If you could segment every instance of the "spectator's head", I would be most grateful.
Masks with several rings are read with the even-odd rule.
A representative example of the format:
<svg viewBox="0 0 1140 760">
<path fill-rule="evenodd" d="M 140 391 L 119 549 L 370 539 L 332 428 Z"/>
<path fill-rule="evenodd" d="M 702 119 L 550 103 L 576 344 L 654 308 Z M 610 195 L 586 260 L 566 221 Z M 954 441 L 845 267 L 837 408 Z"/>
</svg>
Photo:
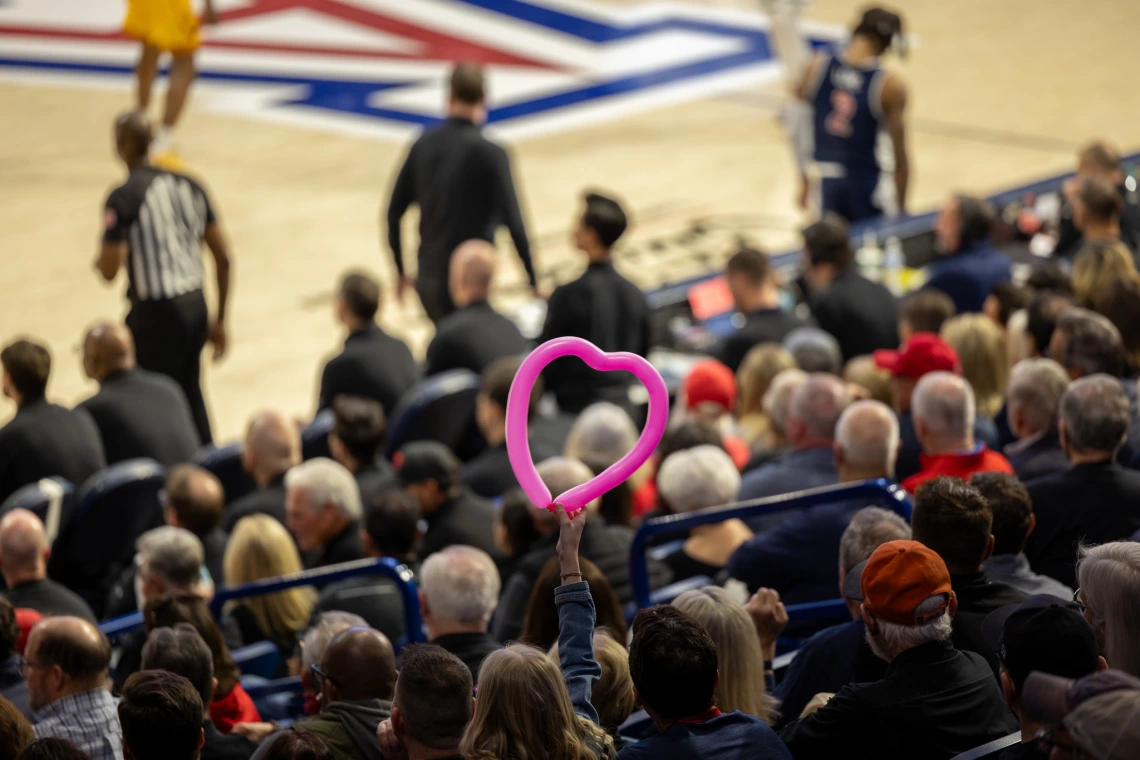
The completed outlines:
<svg viewBox="0 0 1140 760">
<path fill-rule="evenodd" d="M 286 495 L 286 523 L 302 551 L 309 551 L 322 547 L 353 523 L 360 520 L 362 513 L 360 490 L 353 475 L 342 465 L 328 458 L 318 457 L 304 462 L 289 470 L 285 477 Z"/>
<path fill-rule="evenodd" d="M 214 531 L 221 522 L 225 503 L 224 489 L 218 479 L 209 471 L 191 464 L 177 464 L 169 468 L 164 488 L 165 500 L 164 516 L 167 525 L 178 528 L 184 528 L 200 538 Z"/>
<path fill-rule="evenodd" d="M 336 760 L 336 756 L 323 739 L 311 732 L 300 728 L 296 728 L 292 730 L 284 731 L 273 740 L 264 756 L 264 760 Z"/>
<path fill-rule="evenodd" d="M 571 427 L 564 445 L 563 455 L 571 459 L 584 461 L 586 456 L 604 468 L 617 462 L 636 445 L 639 433 L 628 413 L 617 405 L 607 402 L 598 402 L 589 406 L 580 413 Z"/>
<path fill-rule="evenodd" d="M 1053 261 L 1048 261 L 1033 269 L 1025 280 L 1025 287 L 1034 293 L 1039 293 L 1049 291 L 1067 294 L 1071 295 L 1073 291 L 1071 278 L 1068 272 L 1057 263 Z"/>
<path fill-rule="evenodd" d="M 1063 366 L 1073 380 L 1092 374 L 1101 373 L 1120 378 L 1124 370 L 1124 350 L 1121 335 L 1108 319 L 1098 313 L 1075 307 L 1070 307 L 1063 310 L 1057 318 L 1056 326 L 1051 335 L 1049 346 L 1049 356 Z"/>
<path fill-rule="evenodd" d="M 474 709 L 472 676 L 469 669 L 458 657 L 439 646 L 415 643 L 407 645 L 401 652 L 400 672 L 396 682 L 391 717 L 393 730 L 405 749 L 411 749 L 409 756 L 424 756 L 428 753 L 456 753 Z"/>
<path fill-rule="evenodd" d="M 838 343 L 832 335 L 816 327 L 799 327 L 794 329 L 784 338 L 783 345 L 791 354 L 800 370 L 810 373 L 823 373 L 838 375 L 842 367 L 842 354 Z"/>
<path fill-rule="evenodd" d="M 911 411 L 913 394 L 918 381 L 930 372 L 960 373 L 959 359 L 955 350 L 936 334 L 918 333 L 905 341 L 897 351 L 887 350 L 876 350 L 873 355 L 876 365 L 890 372 L 892 404 L 897 414 L 904 414 Z"/>
<path fill-rule="evenodd" d="M 45 394 L 51 367 L 51 355 L 44 346 L 25 339 L 20 339 L 6 346 L 0 353 L 0 363 L 3 369 L 2 383 L 4 395 L 11 399 L 19 406 L 42 399 Z"/>
<path fill-rule="evenodd" d="M 498 603 L 502 583 L 495 563 L 487 553 L 474 547 L 463 545 L 453 545 L 429 556 L 423 563 L 420 574 L 419 600 L 429 640 L 448 633 L 473 632 L 485 632 Z"/>
<path fill-rule="evenodd" d="M 25 581 L 41 580 L 46 577 L 46 565 L 50 553 L 45 536 L 43 523 L 35 514 L 25 509 L 13 509 L 0 518 L 0 570 L 9 589 Z"/>
<path fill-rule="evenodd" d="M 868 506 L 856 511 L 841 537 L 839 556 L 839 585 L 841 592 L 847 576 L 861 563 L 865 562 L 878 547 L 890 541 L 911 539 L 911 529 L 905 520 L 894 512 L 878 507 Z M 861 615 L 859 601 L 844 598 L 853 619 L 858 619 Z"/>
<path fill-rule="evenodd" d="M 699 623 L 673 606 L 663 605 L 640 610 L 633 622 L 629 655 L 630 673 L 639 701 L 658 725 L 668 724 L 700 714 L 715 705 L 715 690 L 720 676 L 716 643 Z"/>
<path fill-rule="evenodd" d="M 778 308 L 779 304 L 778 282 L 776 274 L 767 255 L 761 251 L 753 248 L 741 247 L 727 260 L 725 276 L 737 310 L 746 315 L 763 310 Z"/>
<path fill-rule="evenodd" d="M 737 394 L 736 376 L 727 366 L 713 359 L 697 361 L 685 377 L 682 392 L 685 400 L 686 410 L 691 415 L 716 423 L 736 410 Z"/>
<path fill-rule="evenodd" d="M 227 585 L 234 586 L 259 580 L 300 572 L 302 568 L 300 556 L 290 535 L 278 521 L 269 515 L 254 514 L 244 517 L 238 521 L 227 545 L 223 562 Z M 296 587 L 275 593 L 246 599 L 239 602 L 251 611 L 262 631 L 286 637 L 304 629 L 310 617 L 313 598 L 311 590 L 305 587 Z"/>
<path fill-rule="evenodd" d="M 78 617 L 61 616 L 45 618 L 35 625 L 30 633 L 24 655 L 25 663 L 24 674 L 27 682 L 30 706 L 34 712 L 67 696 L 105 687 L 112 650 L 107 639 L 94 625 Z"/>
<path fill-rule="evenodd" d="M 1073 296 L 1068 292 L 1046 290 L 1037 292 L 1028 306 L 1025 329 L 1029 343 L 1030 356 L 1050 356 L 1051 342 L 1060 314 L 1073 306 Z"/>
<path fill-rule="evenodd" d="M 584 484 L 593 478 L 594 474 L 589 467 L 579 460 L 563 457 L 551 457 L 538 464 L 536 470 L 540 478 L 551 494 L 557 495 Z M 551 535 L 559 530 L 557 516 L 543 505 L 531 504 L 530 508 L 532 519 L 538 532 L 544 535 Z M 599 500 L 596 500 L 587 505 L 587 509 L 592 513 L 597 511 Z"/>
<path fill-rule="evenodd" d="M 951 632 L 951 621 L 957 609 L 957 598 L 951 587 L 949 572 L 941 557 L 934 551 L 915 540 L 895 540 L 881 545 L 872 554 L 869 559 L 852 570 L 845 579 L 842 590 L 845 598 L 862 602 L 861 615 L 866 627 L 866 638 L 873 652 L 889 663 L 903 652 L 926 643 L 948 639 Z"/>
<path fill-rule="evenodd" d="M 88 754 L 79 749 L 71 742 L 65 739 L 54 737 L 46 737 L 33 740 L 18 756 L 17 760 L 91 760 Z"/>
<path fill-rule="evenodd" d="M 407 560 L 412 554 L 418 535 L 419 507 L 415 500 L 404 491 L 393 488 L 376 493 L 365 506 L 361 530 L 361 543 L 366 555 L 373 557 L 391 557 L 402 562 Z"/>
<path fill-rule="evenodd" d="M 1036 523 L 1032 510 L 1032 501 L 1026 488 L 1015 475 L 996 472 L 984 472 L 971 475 L 968 483 L 983 496 L 992 514 L 993 555 L 1016 555 L 1022 553 L 1027 539 Z"/>
<path fill-rule="evenodd" d="M 844 410 L 837 423 L 833 450 L 837 472 L 841 482 L 850 482 L 876 478 L 893 478 L 898 453 L 900 432 L 897 418 L 888 406 L 878 401 L 864 400 L 853 403 Z"/>
<path fill-rule="evenodd" d="M 657 476 L 657 483 L 660 499 L 672 512 L 683 513 L 724 505 L 733 501 L 740 486 L 740 474 L 730 456 L 720 446 L 702 445 L 672 454 L 661 463 Z"/>
<path fill-rule="evenodd" d="M 879 7 L 870 7 L 864 11 L 852 30 L 852 36 L 866 39 L 875 55 L 881 55 L 894 47 L 899 49 L 900 53 L 905 51 L 905 42 L 903 38 L 903 23 L 900 15 L 889 10 Z"/>
<path fill-rule="evenodd" d="M 211 653 L 213 678 L 217 681 L 215 693 L 219 699 L 228 696 L 239 681 L 240 673 L 227 647 L 222 632 L 204 600 L 194 594 L 180 594 L 164 597 L 149 603 L 143 609 L 144 627 L 148 634 L 160 628 L 176 626 L 183 623 L 189 624 L 206 644 Z"/>
<path fill-rule="evenodd" d="M 1072 463 L 1105 461 L 1113 458 L 1125 439 L 1130 423 L 1130 405 L 1118 379 L 1103 374 L 1096 374 L 1073 381 L 1061 398 L 1058 429 L 1062 448 Z"/>
<path fill-rule="evenodd" d="M 574 245 L 586 254 L 591 262 L 608 260 L 612 248 L 627 230 L 628 224 L 627 215 L 618 200 L 595 192 L 588 192 L 583 196 L 584 208 L 578 220 L 573 236 Z"/>
<path fill-rule="evenodd" d="M 1086 239 L 1119 236 L 1119 217 L 1124 203 L 1115 185 L 1109 180 L 1103 177 L 1091 176 L 1081 180 L 1073 203 L 1073 223 L 1084 235 Z M 1074 285 L 1077 278 L 1074 271 Z"/>
<path fill-rule="evenodd" d="M 1100 760 L 1128 760 L 1140 756 L 1140 680 L 1119 669 L 1099 671 L 1075 681 L 1037 671 L 1026 677 L 1022 699 L 1022 712 L 1033 724 L 1046 727 L 1038 743 L 1049 748 L 1049 758 L 1067 760 L 1074 758 L 1096 758 Z"/>
<path fill-rule="evenodd" d="M 784 427 L 788 442 L 797 450 L 820 447 L 831 447 L 834 441 L 836 425 L 840 416 L 850 402 L 845 384 L 835 375 L 824 373 L 813 373 L 792 393 L 787 420 Z"/>
<path fill-rule="evenodd" d="M 255 414 L 249 422 L 242 452 L 242 466 L 260 488 L 264 488 L 291 468 L 301 462 L 301 440 L 297 425 L 280 412 L 265 410 Z"/>
<path fill-rule="evenodd" d="M 9 758 L 15 758 L 36 738 L 30 723 L 8 699 L 0 696 L 0 757 Z"/>
<path fill-rule="evenodd" d="M 1102 140 L 1096 140 L 1083 147 L 1078 154 L 1078 162 L 1077 175 L 1081 178 L 1096 176 L 1108 179 L 1115 187 L 1123 182 L 1123 174 L 1120 155 L 1117 149 L 1107 142 Z"/>
<path fill-rule="evenodd" d="M 723 449 L 723 444 L 721 436 L 716 427 L 707 422 L 699 420 L 687 419 L 675 423 L 667 427 L 658 446 L 655 456 L 658 462 L 662 462 L 674 453 L 704 445 L 712 445 Z"/>
<path fill-rule="evenodd" d="M 1095 310 L 1106 317 L 1117 329 L 1121 336 L 1130 376 L 1140 371 L 1140 276 L 1132 276 L 1110 282 L 1105 290 L 1096 295 Z"/>
<path fill-rule="evenodd" d="M 778 343 L 766 342 L 753 347 L 745 356 L 738 369 L 736 376 L 739 393 L 738 414 L 743 419 L 751 415 L 763 415 L 762 401 L 774 378 L 784 370 L 796 368 L 795 360 L 789 352 Z"/>
<path fill-rule="evenodd" d="M 386 421 L 382 405 L 375 400 L 357 396 L 339 395 L 333 401 L 334 425 L 328 436 L 328 443 L 333 459 L 351 472 L 354 473 L 374 463 L 380 452 L 386 436 Z"/>
<path fill-rule="evenodd" d="M 432 515 L 458 492 L 461 462 L 444 444 L 433 441 L 417 441 L 406 444 L 398 451 L 393 460 L 403 489 L 416 500 L 423 515 L 428 516 Z"/>
<path fill-rule="evenodd" d="M 556 588 L 561 585 L 559 557 L 551 557 L 542 568 L 530 594 L 519 641 L 547 650 L 556 643 L 559 635 L 559 613 L 554 597 Z M 622 606 L 605 576 L 595 563 L 580 557 L 582 580 L 588 584 L 594 601 L 596 625 L 609 628 L 624 641 L 627 629 Z"/>
<path fill-rule="evenodd" d="M 719 679 L 714 689 L 715 704 L 723 712 L 738 710 L 772 724 L 776 717 L 776 701 L 766 693 L 764 677 L 764 658 L 754 624 L 742 605 L 723 588 L 716 586 L 707 586 L 703 588 L 682 592 L 671 605 L 697 622 L 713 640 L 716 650 Z"/>
<path fill-rule="evenodd" d="M 495 543 L 504 555 L 517 558 L 523 556 L 540 537 L 531 514 L 531 507 L 528 496 L 520 488 L 514 488 L 502 495 L 502 508 L 496 513 L 495 534 Z"/>
<path fill-rule="evenodd" d="M 375 699 L 390 701 L 393 696 L 397 675 L 394 652 L 391 643 L 382 632 L 366 627 L 353 627 L 335 634 L 329 641 L 322 655 L 318 672 L 311 668 L 321 695 L 322 709 L 333 703 Z"/>
<path fill-rule="evenodd" d="M 22 633 L 20 625 L 17 619 L 16 612 L 11 603 L 6 597 L 0 595 L 0 660 L 6 659 L 18 653 L 18 646 Z"/>
<path fill-rule="evenodd" d="M 1140 543 L 1122 541 L 1081 548 L 1077 568 L 1078 600 L 1083 607 L 1085 616 L 1092 627 L 1101 653 L 1112 667 L 1140 677 L 1140 640 L 1136 635 L 1136 622 L 1140 617 Z"/>
<path fill-rule="evenodd" d="M 991 289 L 983 305 L 983 313 L 1000 327 L 1005 328 L 1014 313 L 1027 307 L 1032 294 L 1028 288 L 1010 282 L 996 283 Z"/>
<path fill-rule="evenodd" d="M 914 495 L 914 507 L 911 519 L 913 538 L 939 554 L 951 574 L 967 574 L 979 571 L 983 563 L 992 553 L 994 542 L 992 531 L 993 513 L 986 499 L 975 487 L 958 478 L 947 476 L 939 476 L 920 485 Z"/>
<path fill-rule="evenodd" d="M 1085 243 L 1074 259 L 1072 279 L 1077 305 L 1084 308 L 1093 309 L 1099 298 L 1106 293 L 1114 282 L 1125 280 L 1134 280 L 1137 274 L 1131 251 L 1119 240 L 1103 240 Z"/>
<path fill-rule="evenodd" d="M 136 541 L 135 586 L 136 598 L 140 609 L 148 602 L 170 594 L 195 592 L 202 578 L 201 568 L 205 561 L 204 550 L 201 540 L 188 530 L 167 525 L 143 533 Z"/>
<path fill-rule="evenodd" d="M 208 717 L 208 708 L 217 685 L 213 672 L 213 658 L 209 646 L 189 623 L 179 623 L 171 627 L 156 628 L 149 633 L 142 652 L 141 670 L 158 670 L 167 671 L 186 678 L 198 693 L 204 708 L 203 716 Z"/>
<path fill-rule="evenodd" d="M 454 250 L 449 269 L 449 289 L 452 300 L 459 309 L 475 303 L 486 302 L 489 297 L 496 262 L 494 245 L 487 241 L 472 239 L 461 244 Z"/>
<path fill-rule="evenodd" d="M 129 166 L 145 158 L 148 154 L 152 139 L 152 130 L 148 119 L 145 114 L 136 109 L 131 109 L 122 112 L 116 117 L 113 127 L 114 138 L 119 157 Z"/>
<path fill-rule="evenodd" d="M 485 74 L 481 65 L 471 61 L 464 61 L 456 64 L 451 71 L 449 83 L 449 100 L 453 113 L 457 107 L 481 107 L 485 104 L 486 92 Z"/>
<path fill-rule="evenodd" d="M 852 358 L 845 364 L 842 375 L 843 380 L 850 385 L 857 386 L 856 393 L 860 389 L 866 399 L 878 401 L 889 406 L 892 402 L 891 389 L 891 377 L 890 373 L 876 364 L 872 355 L 868 354 Z"/>
<path fill-rule="evenodd" d="M 995 322 L 980 314 L 965 314 L 952 319 L 944 325 L 941 336 L 955 351 L 959 357 L 962 375 L 969 384 L 975 395 L 978 413 L 992 418 L 1000 411 L 1009 381 L 1010 368 L 1005 333 Z"/>
<path fill-rule="evenodd" d="M 769 420 L 769 438 L 773 447 L 788 443 L 788 424 L 791 414 L 791 402 L 794 395 L 807 381 L 809 377 L 807 373 L 797 368 L 793 368 L 782 371 L 774 377 L 763 398 L 762 407 Z"/>
<path fill-rule="evenodd" d="M 191 682 L 184 677 L 164 670 L 143 670 L 128 677 L 123 687 L 118 713 L 121 726 L 124 760 L 198 760 L 204 741 L 203 717 L 204 709 L 199 693 Z"/>
<path fill-rule="evenodd" d="M 83 344 L 83 364 L 85 373 L 90 379 L 100 382 L 112 374 L 133 369 L 136 365 L 135 350 L 132 334 L 125 324 L 102 321 L 89 328 L 85 334 Z"/>
<path fill-rule="evenodd" d="M 1013 367 L 1007 394 L 1007 412 L 1010 429 L 1019 440 L 1038 435 L 1047 435 L 1056 431 L 1061 399 L 1070 383 L 1070 378 L 1063 368 L 1053 360 L 1042 358 L 1030 358 L 1022 361 Z"/>
<path fill-rule="evenodd" d="M 899 311 L 898 334 L 900 344 L 904 344 L 918 333 L 926 333 L 939 334 L 944 323 L 954 316 L 956 311 L 953 301 L 943 292 L 931 288 L 914 292 L 905 297 L 901 302 Z"/>
<path fill-rule="evenodd" d="M 342 276 L 338 290 L 337 309 L 338 319 L 352 332 L 359 331 L 372 324 L 380 307 L 380 284 L 371 274 L 360 271 L 351 271 Z"/>
<path fill-rule="evenodd" d="M 850 231 L 848 223 L 841 217 L 831 212 L 825 212 L 820 219 L 802 230 L 803 246 L 801 256 L 801 266 L 804 277 L 814 290 L 824 290 L 830 285 L 835 276 L 849 267 L 853 261 L 854 256 L 849 243 Z"/>
<path fill-rule="evenodd" d="M 480 390 L 476 400 L 476 421 L 488 444 L 492 446 L 499 446 L 505 443 L 506 411 L 511 386 L 522 362 L 521 357 L 511 356 L 497 359 L 488 365 L 483 371 Z M 528 407 L 528 418 L 533 419 L 536 413 L 544 391 L 543 380 L 540 375 L 532 386 Z"/>
<path fill-rule="evenodd" d="M 981 198 L 959 194 L 951 197 L 937 217 L 934 229 L 937 248 L 942 255 L 954 254 L 989 240 L 996 218 L 993 208 L 989 202 Z"/>
<path fill-rule="evenodd" d="M 975 401 L 971 387 L 961 376 L 947 372 L 932 372 L 923 376 L 916 385 L 913 395 L 912 410 L 916 437 L 925 453 L 932 456 L 944 453 L 969 449 L 974 446 Z"/>
<path fill-rule="evenodd" d="M 306 631 L 301 639 L 301 671 L 300 676 L 306 700 L 311 699 L 315 700 L 321 686 L 313 682 L 312 666 L 319 666 L 325 650 L 332 638 L 340 632 L 354 627 L 368 628 L 367 622 L 358 615 L 338 610 L 319 613 L 313 625 Z"/>
</svg>

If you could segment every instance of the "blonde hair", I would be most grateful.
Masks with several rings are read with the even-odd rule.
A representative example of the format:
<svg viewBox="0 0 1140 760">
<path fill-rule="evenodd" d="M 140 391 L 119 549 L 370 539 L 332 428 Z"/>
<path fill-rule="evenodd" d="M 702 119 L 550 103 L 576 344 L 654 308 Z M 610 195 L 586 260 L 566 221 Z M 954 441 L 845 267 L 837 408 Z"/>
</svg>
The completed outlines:
<svg viewBox="0 0 1140 760">
<path fill-rule="evenodd" d="M 891 406 L 890 372 L 877 366 L 872 355 L 863 355 L 851 358 L 844 367 L 842 376 L 845 382 L 860 386 L 868 392 L 870 399 L 882 402 L 887 406 Z"/>
<path fill-rule="evenodd" d="M 594 631 L 593 642 L 595 657 L 603 673 L 591 690 L 591 701 L 598 713 L 600 726 L 611 736 L 616 736 L 618 729 L 636 708 L 636 697 L 629 667 L 628 652 L 610 628 L 598 627 Z M 560 661 L 557 641 L 548 652 L 548 656 L 555 664 Z"/>
<path fill-rule="evenodd" d="M 797 367 L 794 357 L 788 350 L 778 343 L 766 342 L 755 346 L 747 352 L 737 371 L 737 380 L 739 391 L 738 411 L 740 416 L 763 413 L 762 401 L 770 383 L 781 371 Z"/>
<path fill-rule="evenodd" d="M 1005 334 L 1002 328 L 983 314 L 971 313 L 952 318 L 943 325 L 940 336 L 954 348 L 959 357 L 963 376 L 970 384 L 974 392 L 977 413 L 993 418 L 1000 411 L 1009 380 L 1010 371 Z"/>
<path fill-rule="evenodd" d="M 1103 655 L 1111 668 L 1125 671 L 1140 678 L 1140 644 L 1135 633 L 1135 621 L 1140 619 L 1140 543 L 1121 541 L 1081 548 L 1077 569 L 1077 580 L 1089 612 L 1095 620 L 1094 630 Z"/>
<path fill-rule="evenodd" d="M 477 698 L 473 716 L 460 742 L 459 751 L 469 760 L 596 760 L 613 756 L 614 747 L 612 738 L 591 721 L 576 714 L 558 665 L 537 648 L 522 644 L 513 644 L 487 656 L 480 668 Z"/>
<path fill-rule="evenodd" d="M 224 569 L 227 585 L 232 586 L 263 579 L 300 572 L 302 568 L 300 557 L 291 536 L 277 520 L 263 513 L 245 517 L 238 521 L 227 545 L 224 557 Z M 248 608 L 254 616 L 260 629 L 267 634 L 286 636 L 305 630 L 310 619 L 315 596 L 310 587 L 296 587 L 287 590 L 234 602 Z"/>
<path fill-rule="evenodd" d="M 1077 305 L 1089 309 L 1094 309 L 1098 296 L 1108 291 L 1114 281 L 1136 276 L 1136 268 L 1131 254 L 1126 246 L 1120 241 L 1086 243 L 1078 252 L 1073 263 L 1072 282 Z"/>
<path fill-rule="evenodd" d="M 725 589 L 715 586 L 708 586 L 684 592 L 672 602 L 672 606 L 696 620 L 708 633 L 715 645 L 720 679 L 714 691 L 716 706 L 724 712 L 735 710 L 755 716 L 771 726 L 778 717 L 778 702 L 765 691 L 763 655 L 757 633 L 747 611 Z"/>
</svg>

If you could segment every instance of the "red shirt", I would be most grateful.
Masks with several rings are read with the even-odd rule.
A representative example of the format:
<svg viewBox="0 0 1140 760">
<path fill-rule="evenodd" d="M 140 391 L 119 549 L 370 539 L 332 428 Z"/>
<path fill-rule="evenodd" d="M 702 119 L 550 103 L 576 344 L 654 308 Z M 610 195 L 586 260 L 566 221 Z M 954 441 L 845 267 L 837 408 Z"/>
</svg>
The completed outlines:
<svg viewBox="0 0 1140 760">
<path fill-rule="evenodd" d="M 983 443 L 972 451 L 931 456 L 920 454 L 921 471 L 902 481 L 902 487 L 912 494 L 919 485 L 940 475 L 952 476 L 965 480 L 971 475 L 978 472 L 992 472 L 1013 473 L 1013 468 L 1003 455 L 988 449 Z"/>
<path fill-rule="evenodd" d="M 218 730 L 224 734 L 230 733 L 235 724 L 245 722 L 261 722 L 261 717 L 251 698 L 240 684 L 236 684 L 227 696 L 215 699 L 209 704 L 209 714 Z"/>
</svg>

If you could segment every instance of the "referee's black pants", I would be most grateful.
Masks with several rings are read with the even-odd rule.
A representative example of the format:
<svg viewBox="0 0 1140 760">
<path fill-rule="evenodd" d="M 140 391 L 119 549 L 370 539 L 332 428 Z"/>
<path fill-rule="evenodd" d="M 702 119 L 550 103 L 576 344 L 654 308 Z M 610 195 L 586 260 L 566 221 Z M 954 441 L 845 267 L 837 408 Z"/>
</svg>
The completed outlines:
<svg viewBox="0 0 1140 760">
<path fill-rule="evenodd" d="M 212 433 L 200 382 L 201 354 L 208 336 L 208 310 L 203 291 L 197 290 L 171 299 L 133 302 L 125 321 L 134 338 L 138 365 L 144 369 L 166 375 L 175 380 L 183 390 L 188 401 L 202 445 L 212 443 Z"/>
</svg>

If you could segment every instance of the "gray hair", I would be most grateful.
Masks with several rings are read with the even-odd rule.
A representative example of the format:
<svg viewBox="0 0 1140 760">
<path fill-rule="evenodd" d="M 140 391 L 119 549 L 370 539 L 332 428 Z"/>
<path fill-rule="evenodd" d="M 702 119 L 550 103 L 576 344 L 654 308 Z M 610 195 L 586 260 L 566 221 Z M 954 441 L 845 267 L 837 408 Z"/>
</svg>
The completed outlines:
<svg viewBox="0 0 1140 760">
<path fill-rule="evenodd" d="M 800 369 L 810 373 L 826 373 L 838 375 L 842 366 L 842 354 L 837 340 L 827 332 L 817 327 L 800 327 L 790 331 L 783 341 L 783 346 L 791 353 Z"/>
<path fill-rule="evenodd" d="M 1018 409 L 1034 435 L 1056 429 L 1061 399 L 1070 382 L 1069 375 L 1058 362 L 1046 358 L 1028 358 L 1017 363 L 1013 368 L 1007 393 L 1009 414 Z"/>
<path fill-rule="evenodd" d="M 187 590 L 193 588 L 201 578 L 201 567 L 204 563 L 204 549 L 200 539 L 188 530 L 171 526 L 162 526 L 143 533 L 136 541 L 137 560 L 140 567 L 144 565 L 150 572 L 157 573 L 170 584 Z"/>
<path fill-rule="evenodd" d="M 861 400 L 853 403 L 844 410 L 837 421 L 835 434 L 836 444 L 849 464 L 860 469 L 881 469 L 885 475 L 893 475 L 899 447 L 900 431 L 897 419 L 893 411 L 881 402 L 873 400 Z"/>
<path fill-rule="evenodd" d="M 304 462 L 290 469 L 285 476 L 285 485 L 288 490 L 301 489 L 314 509 L 319 509 L 328 504 L 333 504 L 343 516 L 353 520 L 359 520 L 362 514 L 362 506 L 359 488 L 354 477 L 345 467 L 331 459 L 319 457 Z"/>
<path fill-rule="evenodd" d="M 762 409 L 769 419 L 772 426 L 782 433 L 785 428 L 790 409 L 790 400 L 795 390 L 808 380 L 808 374 L 800 369 L 792 368 L 780 372 L 772 380 L 762 399 Z"/>
<path fill-rule="evenodd" d="M 895 513 L 879 507 L 869 506 L 856 511 L 840 539 L 839 566 L 848 575 L 859 563 L 867 561 L 877 548 L 883 544 L 895 540 L 909 540 L 912 535 L 910 527 L 902 517 Z"/>
<path fill-rule="evenodd" d="M 633 448 L 639 436 L 638 430 L 627 412 L 617 405 L 607 402 L 600 402 L 591 405 L 581 412 L 571 427 L 564 448 L 564 455 L 570 458 L 582 460 L 589 459 L 607 467 L 615 463 Z"/>
<path fill-rule="evenodd" d="M 301 655 L 303 670 L 307 671 L 310 666 L 319 663 L 328 644 L 335 635 L 350 628 L 359 627 L 369 627 L 367 622 L 359 615 L 342 611 L 327 611 L 319 614 L 315 623 L 305 633 L 302 640 Z"/>
<path fill-rule="evenodd" d="M 1119 376 L 1124 368 L 1124 354 L 1123 341 L 1119 330 L 1104 316 L 1095 312 L 1076 307 L 1070 307 L 1063 310 L 1057 318 L 1056 328 L 1064 337 L 1059 356 L 1052 357 L 1067 369 L 1072 368 L 1079 369 L 1082 375 L 1104 373 Z"/>
<path fill-rule="evenodd" d="M 963 378 L 950 372 L 936 371 L 925 374 L 916 384 L 912 400 L 912 412 L 915 419 L 923 421 L 933 434 L 946 439 L 962 440 L 972 435 L 976 413 L 973 390 Z"/>
<path fill-rule="evenodd" d="M 1140 675 L 1140 643 L 1135 634 L 1135 621 L 1140 619 L 1140 543 L 1121 541 L 1090 547 L 1081 547 L 1077 569 L 1078 584 L 1088 610 L 1095 621 L 1094 630 L 1103 655 L 1112 668 L 1122 670 L 1133 675 Z"/>
<path fill-rule="evenodd" d="M 703 445 L 673 453 L 661 463 L 657 476 L 657 484 L 661 498 L 677 512 L 687 512 L 727 504 L 735 498 L 741 480 L 739 472 L 730 456 L 720 447 L 712 445 Z"/>
<path fill-rule="evenodd" d="M 1075 380 L 1065 392 L 1060 401 L 1060 418 L 1065 428 L 1066 439 L 1070 448 L 1080 453 L 1103 452 L 1115 452 L 1123 442 L 1128 431 L 1130 418 L 1130 405 L 1119 380 L 1106 374 L 1095 374 Z"/>
<path fill-rule="evenodd" d="M 903 652 L 929 642 L 947 640 L 952 634 L 952 619 L 947 608 L 937 619 L 922 625 L 901 625 L 876 618 L 876 631 L 873 635 L 869 628 L 866 633 L 866 638 L 873 652 L 879 657 L 890 662 Z M 916 614 L 921 615 L 929 613 L 946 603 L 946 595 L 938 595 L 928 598 L 917 606 Z"/>
<path fill-rule="evenodd" d="M 487 553 L 477 548 L 464 545 L 453 545 L 429 556 L 423 564 L 420 573 L 421 589 L 432 616 L 438 619 L 466 623 L 487 623 L 498 604 L 501 582 L 495 563 Z"/>
<path fill-rule="evenodd" d="M 141 654 L 141 670 L 163 670 L 182 676 L 191 682 L 201 698 L 204 712 L 208 710 L 213 690 L 213 656 L 209 647 L 195 628 L 188 623 L 180 622 L 171 627 L 154 628 L 148 635 Z"/>
<path fill-rule="evenodd" d="M 790 401 L 789 417 L 793 417 L 802 421 L 807 431 L 814 436 L 830 439 L 834 439 L 838 419 L 849 403 L 850 398 L 845 385 L 836 375 L 820 372 L 809 374 L 806 381 L 793 392 Z"/>
</svg>

